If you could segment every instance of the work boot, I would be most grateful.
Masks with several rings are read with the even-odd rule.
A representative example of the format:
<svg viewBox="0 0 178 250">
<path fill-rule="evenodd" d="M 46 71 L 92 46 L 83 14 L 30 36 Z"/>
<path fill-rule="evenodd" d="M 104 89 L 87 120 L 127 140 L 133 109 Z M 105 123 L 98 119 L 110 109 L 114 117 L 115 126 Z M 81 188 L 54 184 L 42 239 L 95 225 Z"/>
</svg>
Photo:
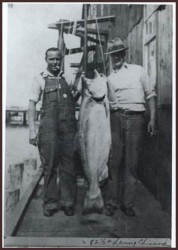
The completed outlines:
<svg viewBox="0 0 178 250">
<path fill-rule="evenodd" d="M 52 215 L 58 211 L 58 209 L 56 209 L 46 210 L 44 207 L 43 212 L 44 216 L 49 217 L 54 216 Z"/>
<path fill-rule="evenodd" d="M 75 211 L 73 206 L 61 206 L 61 209 L 65 212 L 63 213 L 67 216 L 73 216 L 75 212 Z"/>
<path fill-rule="evenodd" d="M 122 212 L 123 212 L 128 216 L 132 217 L 136 216 L 134 209 L 132 207 L 128 208 L 122 205 L 120 208 Z"/>
<path fill-rule="evenodd" d="M 50 217 L 55 213 L 57 212 L 59 208 L 58 209 L 58 204 L 56 203 L 44 203 L 43 206 L 43 212 L 44 216 L 49 217 Z"/>
<path fill-rule="evenodd" d="M 109 204 L 105 206 L 105 214 L 108 216 L 113 216 L 115 212 L 115 211 L 117 208 L 117 207 Z"/>
</svg>

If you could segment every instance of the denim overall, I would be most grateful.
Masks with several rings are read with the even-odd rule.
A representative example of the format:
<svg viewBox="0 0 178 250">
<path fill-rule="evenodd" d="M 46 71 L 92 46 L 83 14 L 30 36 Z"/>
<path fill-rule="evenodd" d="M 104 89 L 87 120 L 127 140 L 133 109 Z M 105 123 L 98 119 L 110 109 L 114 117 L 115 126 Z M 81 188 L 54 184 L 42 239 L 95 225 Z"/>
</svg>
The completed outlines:
<svg viewBox="0 0 178 250">
<path fill-rule="evenodd" d="M 69 87 L 64 78 L 50 77 L 45 78 L 45 86 L 44 91 L 40 125 L 39 130 L 39 151 L 44 171 L 44 207 L 48 210 L 58 208 L 58 202 L 60 198 L 60 206 L 74 206 L 76 197 L 76 173 L 74 167 L 74 142 L 76 131 L 75 105 Z M 59 182 L 60 190 L 58 189 L 57 180 L 57 174 L 59 171 Z"/>
</svg>

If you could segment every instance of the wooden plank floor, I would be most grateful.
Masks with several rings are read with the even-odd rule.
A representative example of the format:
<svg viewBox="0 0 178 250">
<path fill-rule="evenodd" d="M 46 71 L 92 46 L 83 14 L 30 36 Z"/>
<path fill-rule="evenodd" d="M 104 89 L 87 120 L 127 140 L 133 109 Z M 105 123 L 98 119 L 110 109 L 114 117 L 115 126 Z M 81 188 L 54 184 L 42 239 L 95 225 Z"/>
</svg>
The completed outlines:
<svg viewBox="0 0 178 250">
<path fill-rule="evenodd" d="M 98 215 L 99 214 L 82 215 L 82 208 L 85 192 L 85 187 L 79 187 L 78 192 L 78 198 L 76 211 L 75 215 L 71 217 L 65 216 L 63 212 L 60 211 L 49 218 L 43 216 L 42 207 L 42 186 L 40 186 L 30 204 L 19 228 L 16 234 L 19 237 L 83 237 L 98 238 L 99 237 L 112 238 L 171 238 L 171 217 L 166 212 L 162 211 L 160 205 L 140 182 L 138 186 L 136 205 L 135 209 L 137 216 L 135 217 L 128 217 L 125 215 L 118 209 L 113 217 L 109 217 L 104 214 Z"/>
</svg>

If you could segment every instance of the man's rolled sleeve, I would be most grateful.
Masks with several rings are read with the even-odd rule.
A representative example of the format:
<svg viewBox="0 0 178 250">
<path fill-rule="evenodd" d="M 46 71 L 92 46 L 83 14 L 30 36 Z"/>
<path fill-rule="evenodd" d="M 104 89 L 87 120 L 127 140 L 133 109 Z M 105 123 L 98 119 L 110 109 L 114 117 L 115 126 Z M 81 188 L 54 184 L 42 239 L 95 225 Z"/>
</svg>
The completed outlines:
<svg viewBox="0 0 178 250">
<path fill-rule="evenodd" d="M 155 89 L 153 92 L 146 96 L 147 101 L 148 100 L 152 97 L 155 96 L 156 97 L 157 96 L 155 92 Z"/>
<path fill-rule="evenodd" d="M 37 78 L 35 77 L 34 76 L 32 85 L 31 87 L 29 99 L 30 101 L 34 101 L 36 103 L 39 101 L 40 97 L 41 90 L 41 86 Z"/>
<path fill-rule="evenodd" d="M 113 102 L 109 101 L 109 106 L 111 111 L 117 110 L 118 108 L 118 101 Z"/>
<path fill-rule="evenodd" d="M 149 77 L 146 73 L 144 69 L 143 68 L 141 75 L 141 82 L 144 90 L 145 96 L 145 97 L 148 101 L 151 97 L 156 96 L 157 96 L 155 91 L 155 87 L 151 84 Z"/>
</svg>

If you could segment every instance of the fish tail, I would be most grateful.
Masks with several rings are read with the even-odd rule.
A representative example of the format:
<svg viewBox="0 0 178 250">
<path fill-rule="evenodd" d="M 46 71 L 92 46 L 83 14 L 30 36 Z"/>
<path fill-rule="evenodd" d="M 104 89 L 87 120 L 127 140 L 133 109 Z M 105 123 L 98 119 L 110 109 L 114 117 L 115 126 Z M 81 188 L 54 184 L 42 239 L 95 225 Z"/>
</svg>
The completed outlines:
<svg viewBox="0 0 178 250">
<path fill-rule="evenodd" d="M 104 204 L 103 201 L 101 193 L 101 191 L 99 188 L 98 191 L 96 195 L 92 195 L 87 192 L 84 203 L 83 212 L 84 215 L 93 213 L 97 213 L 101 214 L 103 211 Z"/>
</svg>

